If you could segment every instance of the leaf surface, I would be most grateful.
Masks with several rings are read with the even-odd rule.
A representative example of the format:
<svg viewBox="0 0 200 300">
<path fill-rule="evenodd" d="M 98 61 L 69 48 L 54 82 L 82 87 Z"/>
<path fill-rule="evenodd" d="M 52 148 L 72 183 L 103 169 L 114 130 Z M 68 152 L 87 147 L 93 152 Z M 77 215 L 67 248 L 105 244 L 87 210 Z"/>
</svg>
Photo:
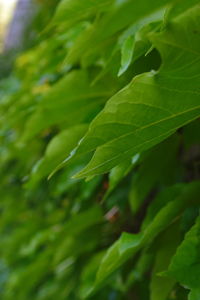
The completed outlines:
<svg viewBox="0 0 200 300">
<path fill-rule="evenodd" d="M 109 100 L 104 109 L 94 120 L 89 128 L 88 132 L 77 149 L 76 154 L 88 152 L 95 150 L 95 154 L 89 163 L 76 177 L 85 177 L 106 172 L 123 160 L 130 158 L 135 154 L 145 150 L 160 142 L 173 133 L 180 127 L 196 118 L 200 115 L 199 97 L 200 95 L 199 89 L 200 47 L 200 35 L 196 34 L 200 25 L 200 7 L 199 5 L 179 17 L 169 24 L 164 32 L 151 35 L 151 39 L 161 55 L 163 63 L 159 71 L 154 71 L 140 75 L 135 77 L 130 84 L 120 91 Z"/>
<path fill-rule="evenodd" d="M 77 144 L 82 137 L 86 131 L 89 125 L 83 124 L 75 126 L 74 126 L 61 132 L 52 139 L 48 145 L 45 152 L 44 157 L 43 156 L 34 167 L 32 171 L 31 177 L 29 181 L 26 186 L 29 187 L 33 186 L 37 183 L 43 178 L 49 175 L 55 168 L 59 163 L 61 163 L 65 156 L 70 154 L 70 153 Z"/>
<path fill-rule="evenodd" d="M 159 273 L 167 269 L 170 262 L 172 256 L 173 256 L 180 241 L 180 232 L 179 223 L 176 222 L 170 226 L 158 239 L 159 239 L 156 245 L 156 255 L 155 262 L 153 270 L 151 277 L 150 290 L 150 300 L 166 300 L 169 293 L 174 285 L 176 281 L 171 278 L 161 276 Z"/>
<path fill-rule="evenodd" d="M 115 0 L 100 0 L 102 1 L 96 0 L 62 0 L 59 4 L 57 8 L 54 16 L 52 22 L 52 24 L 58 24 L 62 22 L 64 22 L 65 28 L 70 26 L 79 21 L 90 16 L 91 14 L 95 14 L 99 11 L 103 11 L 108 9 L 114 1 Z"/>
<path fill-rule="evenodd" d="M 127 26 L 139 22 L 144 19 L 149 18 L 147 17 L 158 11 L 165 6 L 174 1 L 168 0 L 154 0 L 152 3 L 147 0 L 141 0 L 140 2 L 136 1 L 128 0 L 126 1 L 116 1 L 114 6 L 112 10 L 111 10 L 101 18 L 97 19 L 87 30 L 80 35 L 76 42 L 67 55 L 66 59 L 66 63 L 73 64 L 71 63 L 76 63 L 81 60 L 82 56 L 87 52 L 92 54 L 94 49 L 103 43 L 104 43 L 113 37 Z"/>
<path fill-rule="evenodd" d="M 77 120 L 80 124 L 88 121 L 92 114 L 95 114 L 108 97 L 116 91 L 116 86 L 113 80 L 109 80 L 102 85 L 102 82 L 94 86 L 90 85 L 89 77 L 87 72 L 82 70 L 72 71 L 54 85 L 41 100 L 37 107 L 35 112 L 28 121 L 24 131 L 23 140 L 27 141 L 42 130 L 50 126 L 64 123 L 69 126 L 77 125 Z"/>
<path fill-rule="evenodd" d="M 166 274 L 180 282 L 183 285 L 191 289 L 197 290 L 199 288 L 200 268 L 200 218 L 198 217 L 195 224 L 189 231 L 186 235 L 184 240 L 178 248 L 176 253 L 172 259 L 171 263 L 168 270 Z"/>
<path fill-rule="evenodd" d="M 125 262 L 132 257 L 143 247 L 148 245 L 166 228 L 177 218 L 177 215 L 180 215 L 186 206 L 186 205 L 194 203 L 198 200 L 198 195 L 200 188 L 199 182 L 195 182 L 185 186 L 181 191 L 180 195 L 168 202 L 157 214 L 152 221 L 143 231 L 138 234 L 123 233 L 119 239 L 109 248 L 101 263 L 99 270 L 97 274 L 97 278 L 96 283 L 97 287 L 110 275 Z"/>
</svg>

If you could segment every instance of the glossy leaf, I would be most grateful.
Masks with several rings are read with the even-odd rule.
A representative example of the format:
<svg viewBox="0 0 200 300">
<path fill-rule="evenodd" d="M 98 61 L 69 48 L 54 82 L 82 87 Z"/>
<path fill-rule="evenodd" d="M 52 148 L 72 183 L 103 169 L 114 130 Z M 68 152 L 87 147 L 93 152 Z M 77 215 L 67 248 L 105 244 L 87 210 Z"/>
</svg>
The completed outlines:
<svg viewBox="0 0 200 300">
<path fill-rule="evenodd" d="M 195 33 L 198 27 L 199 17 L 199 5 L 187 13 L 171 22 L 164 33 L 151 35 L 151 39 L 162 55 L 163 64 L 159 71 L 154 71 L 142 75 L 136 76 L 130 84 L 109 100 L 104 109 L 95 119 L 91 124 L 88 132 L 77 150 L 77 154 L 86 152 L 96 150 L 92 159 L 85 169 L 84 168 L 76 177 L 85 177 L 106 172 L 119 163 L 122 159 L 126 159 L 132 156 L 138 152 L 143 151 L 158 143 L 174 132 L 178 128 L 198 117 L 200 114 L 199 104 L 198 79 L 198 60 L 200 48 L 200 41 L 198 37 Z M 173 103 L 176 98 L 176 105 Z"/>
</svg>

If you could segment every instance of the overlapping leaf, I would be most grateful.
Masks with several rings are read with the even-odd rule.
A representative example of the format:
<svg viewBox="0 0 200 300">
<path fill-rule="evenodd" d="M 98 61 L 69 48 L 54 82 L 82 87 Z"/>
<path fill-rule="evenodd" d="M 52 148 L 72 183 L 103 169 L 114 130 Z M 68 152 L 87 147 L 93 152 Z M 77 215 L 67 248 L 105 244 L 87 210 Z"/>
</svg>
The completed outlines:
<svg viewBox="0 0 200 300">
<path fill-rule="evenodd" d="M 152 35 L 150 38 L 161 54 L 163 62 L 159 71 L 154 71 L 144 74 L 135 77 L 131 83 L 111 98 L 106 105 L 104 109 L 94 120 L 91 124 L 88 132 L 77 150 L 77 154 L 83 153 L 96 150 L 92 159 L 85 169 L 83 169 L 76 177 L 85 177 L 106 172 L 123 160 L 131 157 L 138 152 L 143 151 L 158 143 L 170 135 L 178 128 L 196 118 L 200 115 L 199 98 L 199 71 L 200 39 L 198 34 L 200 7 L 198 5 L 168 24 L 165 31 L 161 33 Z"/>
<path fill-rule="evenodd" d="M 108 276 L 118 268 L 126 261 L 131 257 L 133 257 L 141 247 L 144 247 L 152 242 L 158 234 L 164 230 L 170 224 L 176 219 L 177 215 L 180 215 L 188 204 L 190 201 L 190 205 L 195 202 L 198 203 L 198 198 L 197 194 L 200 187 L 199 182 L 184 186 L 180 193 L 175 199 L 171 199 L 158 213 L 144 231 L 136 235 L 129 234 L 127 233 L 123 233 L 119 240 L 118 240 L 113 244 L 104 257 L 100 266 L 97 276 L 96 282 L 97 286 L 103 282 Z"/>
<path fill-rule="evenodd" d="M 49 0 L 41 2 L 42 16 L 37 19 L 34 27 L 54 13 L 52 20 L 37 40 L 34 46 L 20 56 L 10 77 L 1 81 L 0 120 L 1 199 L 0 204 L 1 217 L 0 222 L 1 253 L 0 258 L 0 299 L 5 300 L 49 300 L 104 299 L 199 300 L 199 217 L 194 226 L 199 210 L 200 173 L 199 166 L 199 122 L 198 118 L 164 141 L 170 135 L 178 128 L 199 116 L 199 99 L 200 9 L 198 0 L 101 0 Z M 79 175 L 89 178 L 112 169 L 108 176 L 97 176 L 90 181 L 74 180 L 71 176 L 85 165 L 94 150 L 95 154 L 88 168 Z M 48 181 L 44 178 L 64 159 L 69 165 Z M 93 118 L 90 128 L 73 157 L 73 150 L 82 138 Z M 105 109 L 94 119 L 110 97 Z"/>
<path fill-rule="evenodd" d="M 83 70 L 71 72 L 63 78 L 55 85 L 47 93 L 39 104 L 38 107 L 33 115 L 28 121 L 24 134 L 23 139 L 28 140 L 43 129 L 56 124 L 65 123 L 69 126 L 77 124 L 77 120 L 81 123 L 90 119 L 92 114 L 95 114 L 108 97 L 113 94 L 116 89 L 116 83 L 111 80 L 106 85 L 102 83 L 97 83 L 99 85 L 91 86 L 87 72 Z"/>
<path fill-rule="evenodd" d="M 182 284 L 187 287 L 193 290 L 197 291 L 199 288 L 200 265 L 199 261 L 200 241 L 199 237 L 200 233 L 200 219 L 197 217 L 196 223 L 190 230 L 186 235 L 184 240 L 177 250 L 176 254 L 174 256 L 170 265 L 167 273 L 170 277 L 174 278 Z M 196 292 L 192 292 L 194 295 Z"/>
</svg>

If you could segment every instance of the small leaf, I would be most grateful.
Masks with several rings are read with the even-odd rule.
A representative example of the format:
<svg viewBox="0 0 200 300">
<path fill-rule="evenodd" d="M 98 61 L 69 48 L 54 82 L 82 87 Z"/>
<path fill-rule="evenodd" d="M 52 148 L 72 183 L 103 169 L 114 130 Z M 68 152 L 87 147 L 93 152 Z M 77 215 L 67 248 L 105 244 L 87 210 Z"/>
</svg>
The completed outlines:
<svg viewBox="0 0 200 300">
<path fill-rule="evenodd" d="M 50 172 L 52 172 L 58 164 L 62 162 L 65 157 L 68 156 L 73 149 L 78 143 L 86 131 L 89 125 L 83 124 L 82 125 L 78 125 L 65 130 L 60 133 L 53 138 L 48 145 L 44 156 L 35 166 L 33 169 L 29 182 L 25 185 L 29 188 L 35 186 L 36 183 L 46 176 L 48 176 Z"/>
<path fill-rule="evenodd" d="M 128 68 L 132 60 L 133 53 L 134 47 L 134 43 L 135 41 L 133 36 L 129 36 L 124 42 L 121 50 L 122 54 L 121 52 L 122 57 L 121 58 L 121 65 L 120 69 L 118 73 L 118 76 L 121 76 Z"/>
<path fill-rule="evenodd" d="M 67 55 L 66 59 L 66 63 L 73 64 L 81 61 L 81 59 L 86 53 L 92 55 L 94 49 L 101 46 L 104 43 L 110 38 L 116 35 L 127 26 L 138 22 L 146 18 L 150 15 L 151 16 L 169 3 L 173 2 L 173 0 L 155 0 L 150 2 L 147 0 L 142 0 L 138 1 L 128 0 L 126 1 L 116 1 L 114 7 L 100 18 L 99 18 L 92 24 L 90 28 L 81 34 Z"/>
<path fill-rule="evenodd" d="M 136 163 L 139 157 L 140 156 L 136 154 L 134 158 L 131 160 L 126 161 L 113 168 L 109 174 L 109 187 L 104 197 L 104 201 L 106 199 L 119 183 L 131 170 Z"/>
<path fill-rule="evenodd" d="M 162 9 L 155 12 L 143 18 L 134 24 L 124 31 L 120 37 L 118 43 L 121 49 L 121 66 L 117 76 L 120 76 L 128 69 L 129 65 L 139 57 L 147 52 L 151 45 L 150 41 L 148 39 L 148 34 L 154 32 L 158 28 L 160 23 L 163 18 L 164 13 L 166 9 Z"/>
</svg>

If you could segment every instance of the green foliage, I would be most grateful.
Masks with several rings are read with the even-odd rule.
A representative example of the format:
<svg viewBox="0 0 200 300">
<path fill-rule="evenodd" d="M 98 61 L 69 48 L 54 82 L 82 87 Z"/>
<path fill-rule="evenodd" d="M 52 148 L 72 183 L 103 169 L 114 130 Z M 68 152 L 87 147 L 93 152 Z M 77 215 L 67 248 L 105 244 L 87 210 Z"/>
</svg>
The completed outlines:
<svg viewBox="0 0 200 300">
<path fill-rule="evenodd" d="M 200 55 L 200 1 L 140 0 L 61 0 L 56 7 L 53 15 L 37 39 L 35 45 L 17 58 L 14 69 L 8 78 L 4 78 L 0 83 L 1 140 L 0 153 L 1 170 L 0 235 L 2 243 L 0 253 L 0 299 L 5 300 L 51 300 L 106 299 L 121 300 L 125 299 L 148 300 L 200 300 L 199 278 L 200 274 L 200 221 L 199 217 L 200 199 L 200 107 L 199 103 Z M 53 5 L 44 2 L 41 13 L 46 21 L 52 13 Z M 41 21 L 36 19 L 35 27 L 41 29 Z"/>
</svg>

